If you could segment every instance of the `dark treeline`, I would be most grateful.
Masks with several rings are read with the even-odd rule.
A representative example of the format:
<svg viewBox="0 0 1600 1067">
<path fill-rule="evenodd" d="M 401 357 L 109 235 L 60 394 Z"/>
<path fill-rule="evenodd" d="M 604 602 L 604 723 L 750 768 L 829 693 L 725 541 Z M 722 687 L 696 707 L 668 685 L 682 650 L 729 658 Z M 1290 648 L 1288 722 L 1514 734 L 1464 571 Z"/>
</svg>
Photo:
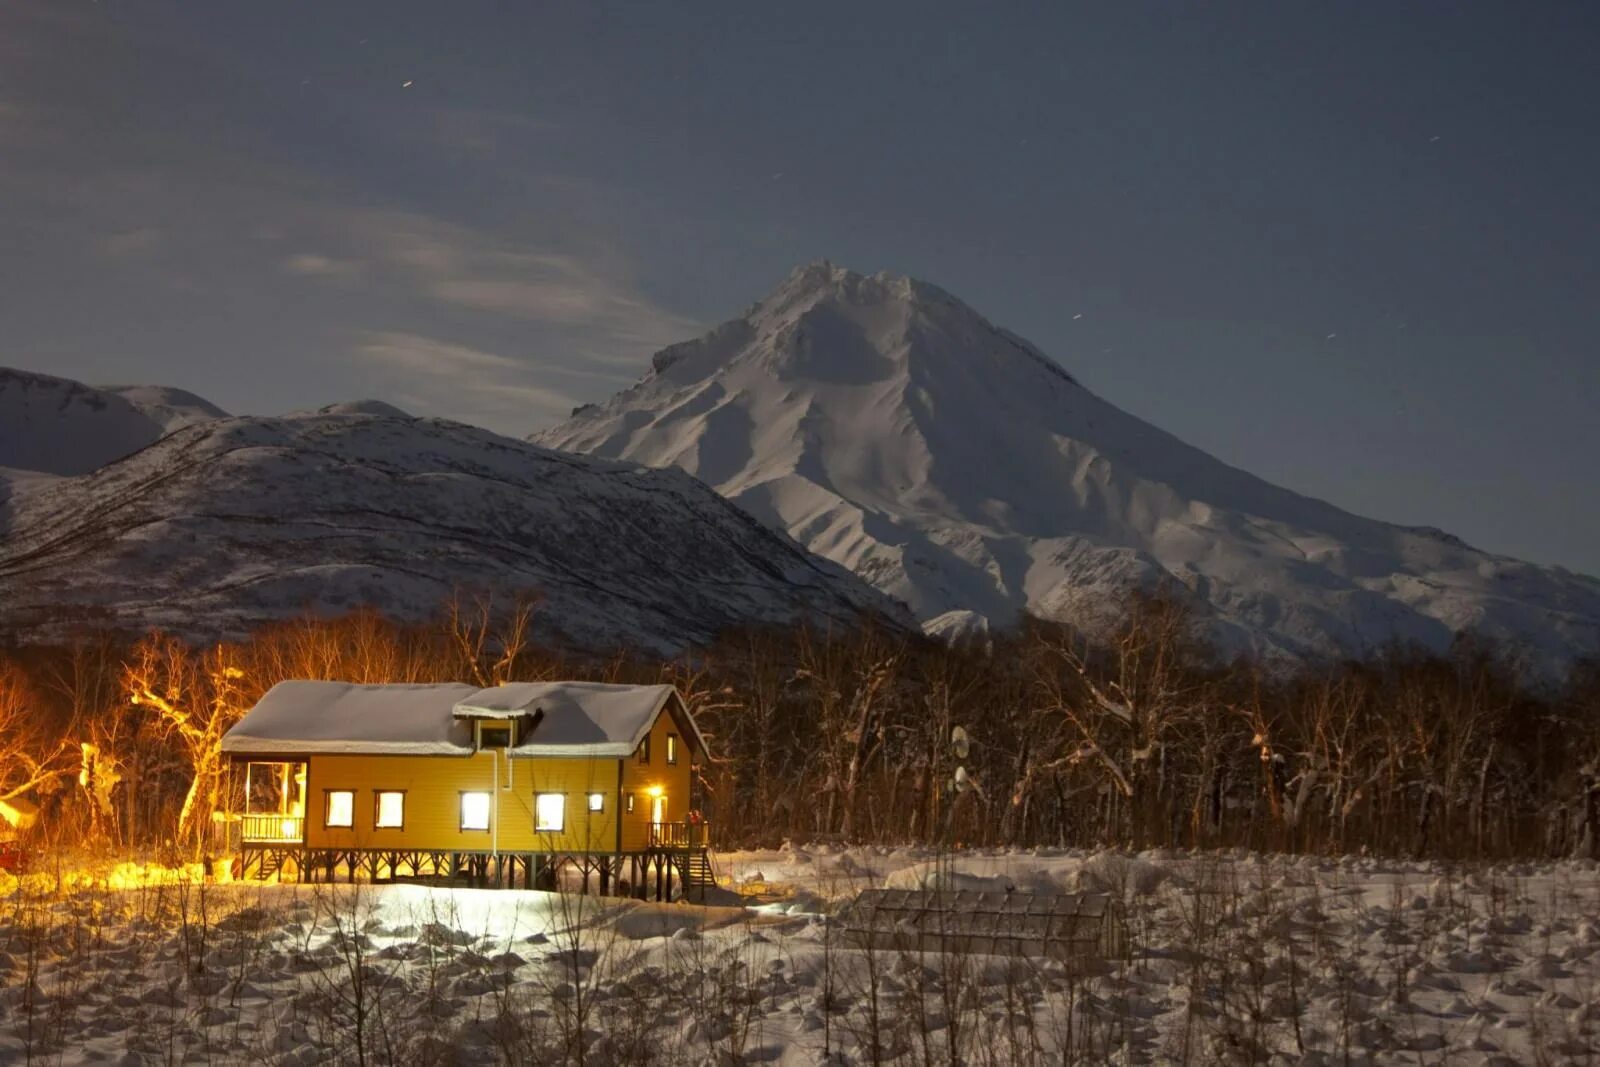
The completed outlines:
<svg viewBox="0 0 1600 1067">
<path fill-rule="evenodd" d="M 195 648 L 159 634 L 131 643 L 105 639 L 63 648 L 15 647 L 0 655 L 0 799 L 29 796 L 44 808 L 36 833 L 134 851 L 203 852 L 210 812 L 225 800 L 219 737 L 268 687 L 285 678 L 332 678 L 359 682 L 500 681 L 564 677 L 677 684 L 715 753 L 704 774 L 722 847 L 827 837 L 855 842 L 1003 846 L 1247 847 L 1273 850 L 1475 857 L 1600 856 L 1600 670 L 1583 665 L 1557 690 L 1525 687 L 1492 650 L 1464 645 L 1448 658 L 1395 649 L 1370 661 L 1281 672 L 1217 663 L 1193 635 L 1181 607 L 1142 598 L 1129 605 L 1119 626 L 1093 642 L 1063 625 L 1038 623 L 956 648 L 867 623 L 855 630 L 742 630 L 677 661 L 577 659 L 535 644 L 536 614 L 457 608 L 438 626 L 399 626 L 367 614 L 275 625 L 240 643 Z M 958 727 L 971 738 L 964 756 L 952 739 Z"/>
</svg>

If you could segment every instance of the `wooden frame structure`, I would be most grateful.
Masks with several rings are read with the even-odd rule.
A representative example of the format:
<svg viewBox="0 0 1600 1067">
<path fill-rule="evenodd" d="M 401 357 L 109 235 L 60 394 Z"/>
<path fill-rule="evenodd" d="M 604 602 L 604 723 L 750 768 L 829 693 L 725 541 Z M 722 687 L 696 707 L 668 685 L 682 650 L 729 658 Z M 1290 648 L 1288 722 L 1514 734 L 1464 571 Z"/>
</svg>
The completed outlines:
<svg viewBox="0 0 1600 1067">
<path fill-rule="evenodd" d="M 302 883 L 432 881 L 475 887 L 539 889 L 557 889 L 563 869 L 577 872 L 581 892 L 631 896 L 662 901 L 671 899 L 675 881 L 687 897 L 716 884 L 709 824 L 701 823 L 653 824 L 651 842 L 643 851 L 613 854 L 489 851 L 480 849 L 308 847 L 301 842 L 253 838 L 243 833 L 218 845 L 234 858 L 234 876 L 243 879 L 292 878 Z"/>
<path fill-rule="evenodd" d="M 847 940 L 859 947 L 907 952 L 952 952 L 1069 959 L 1095 954 L 1108 958 L 1120 956 L 1127 946 L 1123 918 L 1109 895 L 1084 893 L 1025 893 L 872 889 L 861 892 L 837 917 Z"/>
</svg>

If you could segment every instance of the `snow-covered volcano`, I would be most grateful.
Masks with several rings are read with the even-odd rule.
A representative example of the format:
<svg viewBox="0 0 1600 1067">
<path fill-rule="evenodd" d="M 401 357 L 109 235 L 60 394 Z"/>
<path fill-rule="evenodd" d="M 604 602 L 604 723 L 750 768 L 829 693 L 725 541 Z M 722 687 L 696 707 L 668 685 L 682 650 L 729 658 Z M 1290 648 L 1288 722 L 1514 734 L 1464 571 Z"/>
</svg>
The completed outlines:
<svg viewBox="0 0 1600 1067">
<path fill-rule="evenodd" d="M 970 629 L 972 612 L 1005 625 L 1025 612 L 1064 619 L 1093 614 L 1130 585 L 1186 590 L 1221 651 L 1292 655 L 1358 654 L 1397 637 L 1442 650 L 1462 630 L 1521 644 L 1553 664 L 1600 650 L 1600 581 L 1477 551 L 1448 535 L 1365 519 L 1237 470 L 1101 400 L 1038 350 L 933 285 L 885 273 L 868 277 L 821 262 L 800 269 L 746 313 L 698 339 L 666 348 L 638 384 L 533 438 L 542 445 L 690 471 L 760 519 L 901 599 L 936 630 Z"/>
</svg>

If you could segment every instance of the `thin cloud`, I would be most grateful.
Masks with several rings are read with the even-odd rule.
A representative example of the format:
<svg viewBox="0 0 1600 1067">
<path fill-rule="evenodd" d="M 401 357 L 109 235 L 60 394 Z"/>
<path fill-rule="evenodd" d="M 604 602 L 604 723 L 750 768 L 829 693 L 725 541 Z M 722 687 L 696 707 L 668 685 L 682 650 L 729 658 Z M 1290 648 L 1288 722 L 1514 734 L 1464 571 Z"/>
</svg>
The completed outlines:
<svg viewBox="0 0 1600 1067">
<path fill-rule="evenodd" d="M 395 369 L 449 376 L 461 373 L 497 372 L 523 369 L 523 365 L 508 357 L 411 333 L 378 331 L 369 334 L 369 339 L 357 348 L 362 356 Z"/>
<path fill-rule="evenodd" d="M 153 252 L 163 243 L 164 237 L 163 231 L 154 227 L 142 227 L 118 233 L 104 239 L 99 247 L 106 256 L 113 258 L 126 258 L 144 255 Z"/>
<path fill-rule="evenodd" d="M 350 280 L 360 276 L 365 268 L 361 262 L 353 259 L 342 259 L 316 253 L 300 253 L 287 257 L 283 262 L 283 268 L 290 273 L 304 276 L 342 280 Z"/>
<path fill-rule="evenodd" d="M 559 280 L 521 280 L 463 279 L 441 281 L 430 288 L 431 294 L 443 301 L 471 308 L 524 318 L 538 319 L 565 324 L 579 324 L 593 320 L 606 312 L 606 296 Z"/>
<path fill-rule="evenodd" d="M 432 138 L 440 147 L 487 160 L 498 159 L 525 147 L 532 141 L 559 128 L 556 123 L 540 118 L 492 110 L 444 107 L 434 107 L 425 112 L 422 119 Z"/>
<path fill-rule="evenodd" d="M 412 213 L 370 211 L 352 223 L 376 261 L 411 285 L 418 294 L 447 305 L 512 318 L 543 322 L 576 333 L 576 348 L 609 353 L 612 358 L 638 364 L 648 352 L 699 332 L 699 323 L 664 309 L 639 293 L 626 278 L 598 267 L 575 254 L 512 245 L 475 230 Z"/>
<path fill-rule="evenodd" d="M 396 391 L 417 409 L 439 412 L 462 421 L 479 423 L 530 422 L 538 419 L 564 415 L 577 405 L 570 395 L 529 380 L 536 370 L 526 362 L 495 353 L 414 333 L 393 331 L 369 332 L 356 349 L 357 356 L 400 378 Z"/>
</svg>

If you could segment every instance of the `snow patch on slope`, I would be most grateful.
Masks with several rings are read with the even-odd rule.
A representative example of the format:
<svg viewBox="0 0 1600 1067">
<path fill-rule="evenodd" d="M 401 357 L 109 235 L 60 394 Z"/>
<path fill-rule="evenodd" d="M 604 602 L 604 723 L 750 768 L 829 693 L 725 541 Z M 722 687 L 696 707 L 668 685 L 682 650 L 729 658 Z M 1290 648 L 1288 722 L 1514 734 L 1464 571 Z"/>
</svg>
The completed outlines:
<svg viewBox="0 0 1600 1067">
<path fill-rule="evenodd" d="M 315 409 L 291 413 L 291 417 L 307 415 L 366 416 L 396 418 L 412 418 L 409 413 L 389 403 L 374 399 L 357 400 L 330 404 Z"/>
<path fill-rule="evenodd" d="M 167 386 L 137 386 L 103 386 L 100 390 L 122 397 L 160 425 L 166 433 L 200 422 L 229 417 L 229 413 L 207 400 L 189 391 Z"/>
</svg>

